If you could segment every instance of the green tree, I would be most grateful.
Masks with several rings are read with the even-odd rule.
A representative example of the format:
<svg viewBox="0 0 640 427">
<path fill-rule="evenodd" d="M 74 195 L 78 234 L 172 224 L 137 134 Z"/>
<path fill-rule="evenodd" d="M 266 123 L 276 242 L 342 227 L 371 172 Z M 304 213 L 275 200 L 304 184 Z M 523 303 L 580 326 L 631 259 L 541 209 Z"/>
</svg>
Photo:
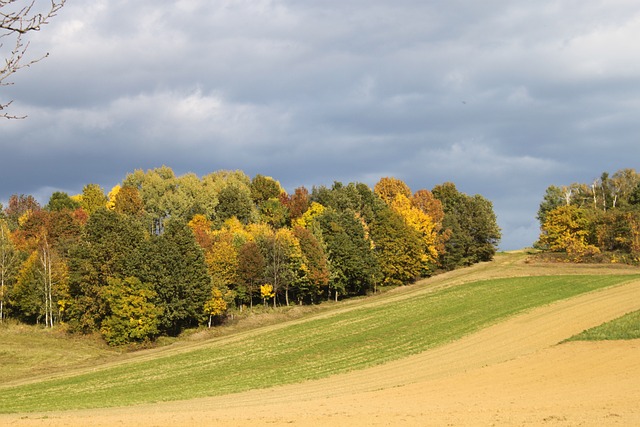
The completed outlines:
<svg viewBox="0 0 640 427">
<path fill-rule="evenodd" d="M 220 224 L 229 219 L 235 217 L 246 225 L 253 219 L 254 205 L 249 192 L 246 188 L 233 184 L 229 184 L 222 189 L 218 196 L 219 203 L 216 209 L 216 219 Z"/>
<path fill-rule="evenodd" d="M 108 314 L 107 303 L 104 299 L 103 287 L 108 286 L 108 279 L 125 279 L 129 277 L 139 277 L 147 261 L 146 246 L 146 235 L 143 223 L 136 219 L 102 208 L 94 213 L 87 222 L 81 240 L 69 250 L 69 293 L 71 298 L 67 312 L 71 329 L 86 332 L 99 331 L 102 322 Z"/>
<path fill-rule="evenodd" d="M 91 215 L 101 208 L 105 208 L 107 203 L 107 198 L 103 189 L 99 185 L 95 184 L 87 184 L 83 189 L 80 205 L 90 215 Z"/>
<path fill-rule="evenodd" d="M 56 191 L 51 196 L 48 203 L 45 208 L 50 211 L 74 210 L 80 207 L 80 203 L 72 199 L 68 194 L 64 192 Z"/>
<path fill-rule="evenodd" d="M 152 340 L 159 332 L 159 322 L 163 311 L 153 303 L 157 295 L 149 283 L 142 283 L 137 277 L 128 277 L 123 280 L 114 278 L 107 278 L 108 285 L 103 290 L 103 297 L 106 302 L 108 315 L 102 323 L 100 331 L 106 342 L 111 345 L 121 345 L 133 342 L 142 342 Z"/>
<path fill-rule="evenodd" d="M 270 177 L 258 174 L 251 180 L 250 191 L 251 197 L 257 206 L 270 199 L 279 199 L 280 194 L 284 192 L 279 182 Z"/>
<path fill-rule="evenodd" d="M 12 241 L 11 236 L 11 232 L 5 219 L 0 218 L 0 322 L 1 324 L 7 315 L 7 308 L 8 296 L 11 290 L 20 261 L 20 255 Z"/>
<path fill-rule="evenodd" d="M 331 280 L 331 286 L 334 291 L 334 297 L 337 301 L 339 293 L 345 295 L 350 294 L 354 295 L 363 294 L 371 288 L 379 271 L 377 262 L 373 254 L 371 242 L 366 237 L 365 229 L 361 220 L 351 211 L 338 212 L 333 209 L 326 209 L 318 218 L 319 224 L 322 231 L 322 236 L 327 248 L 332 275 Z"/>
<path fill-rule="evenodd" d="M 253 306 L 253 295 L 257 292 L 259 284 L 264 276 L 265 260 L 257 244 L 253 241 L 248 241 L 240 247 L 238 254 L 238 279 L 243 289 L 237 293 L 241 298 L 244 294 L 251 307 Z"/>
<path fill-rule="evenodd" d="M 211 291 L 211 279 L 208 274 L 203 252 L 197 243 L 193 233 L 184 221 L 179 219 L 168 221 L 165 231 L 161 236 L 153 236 L 150 242 L 150 247 L 145 261 L 143 282 L 152 283 L 158 299 L 157 306 L 163 309 L 163 313 L 160 319 L 160 330 L 171 335 L 177 335 L 186 327 L 197 325 L 203 318 L 204 303 L 209 299 Z"/>
<path fill-rule="evenodd" d="M 435 187 L 432 192 L 437 199 L 441 201 L 445 214 L 443 222 L 443 229 L 449 230 L 450 236 L 445 245 L 445 251 L 440 258 L 441 265 L 448 269 L 469 265 L 479 262 L 491 260 L 495 254 L 501 235 L 493 208 L 492 203 L 480 195 L 470 196 L 458 191 L 453 183 L 448 182 Z"/>
</svg>

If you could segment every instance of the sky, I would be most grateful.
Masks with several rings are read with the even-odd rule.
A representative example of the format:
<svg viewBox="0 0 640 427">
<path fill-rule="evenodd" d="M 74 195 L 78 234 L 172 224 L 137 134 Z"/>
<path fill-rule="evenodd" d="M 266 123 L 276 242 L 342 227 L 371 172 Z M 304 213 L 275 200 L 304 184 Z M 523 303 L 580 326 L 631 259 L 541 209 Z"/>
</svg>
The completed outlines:
<svg viewBox="0 0 640 427">
<path fill-rule="evenodd" d="M 601 173 L 636 167 L 640 154 L 640 8 L 638 0 L 482 0 L 384 0 L 186 0 L 178 1 L 70 0 L 48 26 L 29 37 L 31 58 L 49 53 L 49 57 L 13 76 L 13 85 L 0 87 L 0 101 L 14 100 L 10 112 L 27 119 L 0 121 L 0 202 L 6 203 L 11 194 L 32 194 L 45 205 L 54 190 L 77 195 L 87 183 L 99 183 L 107 192 L 133 170 L 169 166 L 179 175 L 189 172 L 202 176 L 225 168 L 274 177 L 290 192 L 298 186 L 330 185 L 335 181 L 373 184 L 387 175 L 402 179 L 415 191 L 451 181 L 465 194 L 479 194 L 492 201 L 502 233 L 501 251 L 530 247 L 540 234 L 536 213 L 547 186 L 594 181 Z"/>
</svg>

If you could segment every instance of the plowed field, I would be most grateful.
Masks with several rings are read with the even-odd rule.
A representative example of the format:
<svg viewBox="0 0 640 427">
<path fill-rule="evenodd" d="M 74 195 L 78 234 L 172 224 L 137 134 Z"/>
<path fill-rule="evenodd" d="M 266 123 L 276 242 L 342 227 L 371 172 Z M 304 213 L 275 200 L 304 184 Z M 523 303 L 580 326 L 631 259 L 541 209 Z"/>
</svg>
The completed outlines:
<svg viewBox="0 0 640 427">
<path fill-rule="evenodd" d="M 640 425 L 640 341 L 578 342 L 557 345 L 560 341 L 586 329 L 640 308 L 640 281 L 579 296 L 528 312 L 444 346 L 380 366 L 304 383 L 219 397 L 123 408 L 0 416 L 0 425 L 128 426 L 191 425 L 240 426 L 271 425 L 329 426 L 456 425 L 554 425 L 565 426 Z"/>
</svg>

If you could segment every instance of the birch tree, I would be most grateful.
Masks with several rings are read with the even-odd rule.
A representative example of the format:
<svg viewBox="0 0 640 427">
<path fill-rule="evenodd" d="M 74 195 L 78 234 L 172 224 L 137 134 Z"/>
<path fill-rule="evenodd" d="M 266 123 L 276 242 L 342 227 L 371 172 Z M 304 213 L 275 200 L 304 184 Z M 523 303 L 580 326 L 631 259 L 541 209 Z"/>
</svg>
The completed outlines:
<svg viewBox="0 0 640 427">
<path fill-rule="evenodd" d="M 6 316 L 6 299 L 9 279 L 13 274 L 18 264 L 18 253 L 13 244 L 10 238 L 10 233 L 8 225 L 4 219 L 0 219 L 0 324 Z"/>
</svg>

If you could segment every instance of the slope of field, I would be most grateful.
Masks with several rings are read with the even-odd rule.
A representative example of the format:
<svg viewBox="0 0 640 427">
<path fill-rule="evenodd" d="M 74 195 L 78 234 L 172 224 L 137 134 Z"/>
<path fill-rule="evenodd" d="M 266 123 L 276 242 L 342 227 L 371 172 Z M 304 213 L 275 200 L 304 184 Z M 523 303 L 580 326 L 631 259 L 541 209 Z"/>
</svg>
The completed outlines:
<svg viewBox="0 0 640 427">
<path fill-rule="evenodd" d="M 0 416 L 0 424 L 15 425 L 201 425 L 250 425 L 265 423 L 311 425 L 440 425 L 451 423 L 456 425 L 545 423 L 598 425 L 617 423 L 632 425 L 638 421 L 638 391 L 636 386 L 640 365 L 638 341 L 611 346 L 589 343 L 573 343 L 555 347 L 556 343 L 576 333 L 640 307 L 640 287 L 636 281 L 627 284 L 610 287 L 532 310 L 448 344 L 382 365 L 314 381 L 217 397 L 120 409 L 44 413 L 15 416 Z"/>
</svg>

